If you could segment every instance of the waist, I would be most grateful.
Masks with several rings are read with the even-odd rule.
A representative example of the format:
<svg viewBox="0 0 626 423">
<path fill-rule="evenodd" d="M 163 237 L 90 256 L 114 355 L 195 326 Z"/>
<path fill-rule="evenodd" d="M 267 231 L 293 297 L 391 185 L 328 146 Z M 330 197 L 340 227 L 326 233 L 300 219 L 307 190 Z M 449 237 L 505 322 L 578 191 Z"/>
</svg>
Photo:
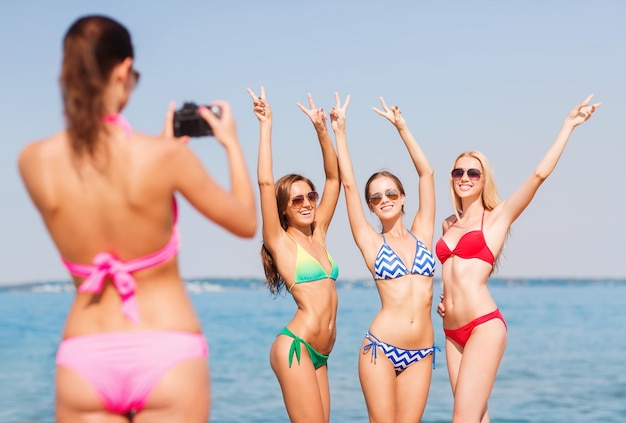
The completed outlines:
<svg viewBox="0 0 626 423">
<path fill-rule="evenodd" d="M 319 352 L 325 354 L 331 350 L 334 344 L 336 337 L 336 324 L 335 315 L 331 316 L 322 316 L 321 318 L 303 313 L 298 311 L 292 320 L 285 325 L 296 335 L 309 343 Z"/>
<path fill-rule="evenodd" d="M 63 334 L 63 338 L 93 333 L 141 330 L 178 330 L 188 332 L 201 332 L 201 326 L 181 279 L 171 279 L 167 281 L 142 281 L 137 287 L 135 294 L 136 306 L 141 319 L 137 322 L 130 320 L 123 313 L 123 301 L 113 284 L 106 283 L 99 294 L 87 293 L 77 293 L 73 303 L 69 311 Z"/>
<path fill-rule="evenodd" d="M 444 297 L 445 315 L 443 319 L 443 327 L 447 329 L 452 329 L 460 327 L 477 318 L 492 312 L 497 308 L 497 304 L 489 294 L 481 297 L 475 298 L 460 299 L 459 297 L 449 299 Z"/>
<path fill-rule="evenodd" d="M 410 321 L 406 320 L 392 319 L 379 313 L 372 322 L 369 327 L 369 332 L 373 334 L 384 342 L 399 347 L 407 349 L 418 349 L 433 345 L 434 341 L 434 330 L 431 318 Z"/>
</svg>

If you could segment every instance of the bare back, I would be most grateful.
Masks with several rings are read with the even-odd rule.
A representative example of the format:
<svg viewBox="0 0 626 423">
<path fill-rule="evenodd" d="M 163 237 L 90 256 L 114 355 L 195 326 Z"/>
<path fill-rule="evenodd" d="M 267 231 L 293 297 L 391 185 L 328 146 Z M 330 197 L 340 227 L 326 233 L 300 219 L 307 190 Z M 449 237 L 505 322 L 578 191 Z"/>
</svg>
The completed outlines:
<svg viewBox="0 0 626 423">
<path fill-rule="evenodd" d="M 124 262 L 156 251 L 168 242 L 173 230 L 173 169 L 168 158 L 175 154 L 175 149 L 185 148 L 173 141 L 134 134 L 128 139 L 120 128 L 113 127 L 106 143 L 106 150 L 98 151 L 95 162 L 86 157 L 78 159 L 72 154 L 66 133 L 62 132 L 27 147 L 20 158 L 20 165 L 26 186 L 40 212 L 54 242 L 63 258 L 74 263 L 90 264 L 99 252 L 109 252 Z M 200 326 L 190 305 L 178 272 L 176 257 L 161 264 L 132 274 L 137 282 L 136 292 L 142 321 L 135 329 L 158 328 L 199 331 Z M 121 299 L 109 280 L 100 295 L 78 294 L 70 312 L 64 336 L 104 331 L 129 329 L 131 323 L 120 314 Z M 75 277 L 74 281 L 78 286 L 83 279 Z"/>
</svg>

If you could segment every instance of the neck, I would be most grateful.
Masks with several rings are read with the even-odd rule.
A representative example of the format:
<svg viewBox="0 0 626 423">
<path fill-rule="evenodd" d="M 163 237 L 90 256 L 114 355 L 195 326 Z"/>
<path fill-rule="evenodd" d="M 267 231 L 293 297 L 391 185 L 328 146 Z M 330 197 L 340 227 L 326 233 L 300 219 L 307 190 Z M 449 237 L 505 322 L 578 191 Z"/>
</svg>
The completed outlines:
<svg viewBox="0 0 626 423">
<path fill-rule="evenodd" d="M 485 209 L 480 198 L 473 200 L 469 201 L 462 201 L 463 212 L 461 216 L 470 216 L 480 214 L 482 214 Z"/>
<path fill-rule="evenodd" d="M 311 225 L 307 225 L 302 227 L 294 226 L 289 226 L 287 230 L 291 235 L 295 235 L 307 237 L 312 237 L 313 233 Z"/>
<path fill-rule="evenodd" d="M 397 218 L 392 221 L 381 221 L 382 227 L 382 233 L 388 235 L 399 238 L 406 234 L 406 230 L 404 226 L 403 222 L 401 218 Z"/>
<path fill-rule="evenodd" d="M 102 117 L 102 121 L 106 123 L 112 124 L 120 127 L 124 130 L 127 137 L 130 138 L 132 134 L 132 127 L 128 121 L 125 117 L 118 113 L 109 114 Z"/>
</svg>

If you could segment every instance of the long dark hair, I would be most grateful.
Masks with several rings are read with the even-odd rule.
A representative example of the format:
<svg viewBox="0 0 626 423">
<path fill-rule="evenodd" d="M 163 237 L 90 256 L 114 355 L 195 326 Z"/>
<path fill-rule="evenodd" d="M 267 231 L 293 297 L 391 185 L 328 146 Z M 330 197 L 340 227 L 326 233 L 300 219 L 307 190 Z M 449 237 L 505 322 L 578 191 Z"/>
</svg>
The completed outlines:
<svg viewBox="0 0 626 423">
<path fill-rule="evenodd" d="M 275 184 L 275 191 L 277 207 L 281 226 L 286 232 L 289 226 L 288 219 L 285 212 L 289 203 L 291 187 L 293 183 L 300 181 L 306 182 L 310 187 L 312 191 L 315 191 L 315 187 L 312 181 L 302 175 L 294 174 L 288 174 L 277 180 Z M 266 279 L 266 283 L 269 289 L 273 294 L 278 295 L 285 285 L 285 282 L 278 272 L 274 259 L 267 247 L 263 243 L 260 253 L 265 274 Z"/>
<path fill-rule="evenodd" d="M 60 81 L 68 136 L 74 153 L 79 156 L 86 152 L 92 157 L 100 135 L 107 132 L 102 120 L 104 113 L 103 94 L 113 68 L 125 59 L 134 57 L 133 49 L 129 32 L 124 26 L 112 19 L 104 16 L 93 15 L 80 18 L 68 29 L 63 42 L 63 57 Z"/>
</svg>

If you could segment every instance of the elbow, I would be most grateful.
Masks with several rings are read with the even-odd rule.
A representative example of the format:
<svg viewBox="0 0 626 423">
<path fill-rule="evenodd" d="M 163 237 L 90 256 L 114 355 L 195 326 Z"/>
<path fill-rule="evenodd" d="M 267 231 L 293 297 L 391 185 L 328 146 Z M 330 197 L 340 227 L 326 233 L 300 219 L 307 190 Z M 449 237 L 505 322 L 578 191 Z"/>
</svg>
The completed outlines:
<svg viewBox="0 0 626 423">
<path fill-rule="evenodd" d="M 544 170 L 537 168 L 534 173 L 535 178 L 540 182 L 538 183 L 542 183 L 547 179 L 551 172 L 549 171 Z"/>
<path fill-rule="evenodd" d="M 259 177 L 258 180 L 258 185 L 260 189 L 266 188 L 269 187 L 273 189 L 274 187 L 274 181 L 270 179 L 266 179 Z"/>
<path fill-rule="evenodd" d="M 428 167 L 424 169 L 419 169 L 418 172 L 418 176 L 421 178 L 429 178 L 434 180 L 434 170 L 431 166 Z"/>
<path fill-rule="evenodd" d="M 250 216 L 246 216 L 245 218 L 241 220 L 241 224 L 238 226 L 236 231 L 234 231 L 235 235 L 240 237 L 249 239 L 254 237 L 257 231 L 258 225 L 258 220 L 255 211 Z"/>
</svg>

